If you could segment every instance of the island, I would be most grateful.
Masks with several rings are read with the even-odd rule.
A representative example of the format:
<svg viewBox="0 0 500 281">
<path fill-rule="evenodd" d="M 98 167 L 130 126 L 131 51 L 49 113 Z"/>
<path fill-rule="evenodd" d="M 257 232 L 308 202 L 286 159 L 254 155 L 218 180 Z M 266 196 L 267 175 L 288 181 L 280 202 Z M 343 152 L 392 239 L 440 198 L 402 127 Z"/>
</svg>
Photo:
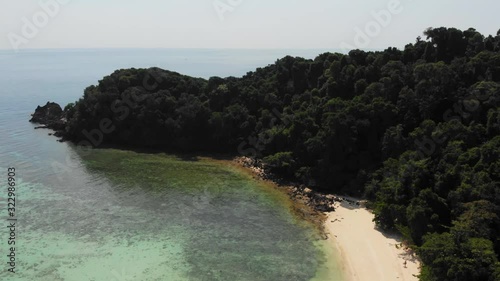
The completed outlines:
<svg viewBox="0 0 500 281">
<path fill-rule="evenodd" d="M 51 103 L 37 109 L 32 120 L 56 131 L 57 135 L 82 147 L 114 146 L 153 149 L 183 153 L 222 153 L 248 157 L 244 162 L 258 171 L 262 177 L 291 187 L 291 196 L 302 197 L 319 212 L 329 212 L 342 207 L 342 212 L 329 213 L 324 222 L 332 240 L 341 244 L 350 239 L 364 240 L 362 231 L 380 231 L 400 235 L 405 243 L 391 245 L 397 254 L 399 250 L 409 255 L 408 261 L 402 258 L 394 273 L 414 261 L 421 264 L 418 279 L 426 281 L 462 280 L 467 281 L 500 280 L 500 34 L 486 36 L 471 28 L 464 30 L 442 27 L 429 29 L 402 50 L 390 47 L 382 51 L 351 50 L 348 54 L 324 53 L 311 60 L 288 56 L 240 77 L 202 79 L 156 68 L 118 70 L 86 89 L 81 99 L 64 107 Z M 355 281 L 361 274 L 394 278 L 375 271 L 363 273 L 363 263 L 356 259 L 347 270 Z M 353 260 L 352 251 L 360 250 L 354 245 L 342 253 L 346 260 Z M 350 218 L 367 226 L 346 224 Z M 383 243 L 380 237 L 372 243 Z M 385 251 L 375 246 L 372 251 Z"/>
</svg>

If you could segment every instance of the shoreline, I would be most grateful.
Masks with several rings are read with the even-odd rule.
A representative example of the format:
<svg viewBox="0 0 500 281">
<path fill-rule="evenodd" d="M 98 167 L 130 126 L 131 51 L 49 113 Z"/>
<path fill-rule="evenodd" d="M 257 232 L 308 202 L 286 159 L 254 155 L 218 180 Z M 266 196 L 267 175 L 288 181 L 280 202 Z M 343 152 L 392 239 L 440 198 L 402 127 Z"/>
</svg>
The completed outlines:
<svg viewBox="0 0 500 281">
<path fill-rule="evenodd" d="M 420 263 L 419 259 L 402 241 L 398 235 L 390 234 L 378 230 L 373 220 L 374 216 L 369 210 L 362 206 L 357 206 L 343 202 L 336 205 L 336 210 L 327 214 L 327 220 L 325 223 L 325 228 L 329 233 L 327 242 L 339 252 L 346 281 L 390 280 L 409 281 L 419 281 L 418 276 L 420 273 Z"/>
<path fill-rule="evenodd" d="M 168 153 L 176 156 L 183 155 L 182 158 L 191 158 L 205 157 L 229 163 L 248 172 L 254 179 L 267 182 L 288 195 L 293 203 L 293 210 L 298 217 L 316 226 L 328 252 L 332 251 L 337 258 L 336 262 L 344 281 L 371 281 L 376 280 L 419 281 L 416 275 L 420 274 L 420 263 L 418 257 L 405 249 L 400 238 L 380 231 L 376 228 L 373 219 L 374 215 L 364 207 L 364 202 L 354 198 L 317 192 L 305 186 L 283 180 L 266 172 L 262 164 L 248 157 L 217 153 L 205 154 L 196 154 Z M 101 147 L 101 149 L 112 148 L 150 153 L 167 152 L 151 149 L 134 149 L 112 146 Z M 327 269 L 330 264 L 325 264 Z"/>
<path fill-rule="evenodd" d="M 329 195 L 318 193 L 304 186 L 282 180 L 266 173 L 260 162 L 258 162 L 248 157 L 238 156 L 240 157 L 234 157 L 231 162 L 238 167 L 242 168 L 252 175 L 253 178 L 257 180 L 266 182 L 272 185 L 281 191 L 286 193 L 294 205 L 293 212 L 300 218 L 313 224 L 317 229 L 319 234 L 323 240 L 327 240 L 328 238 L 324 223 L 327 218 L 327 213 L 334 210 L 334 203 L 340 199 L 333 195 Z"/>
<path fill-rule="evenodd" d="M 294 202 L 307 205 L 310 210 L 301 214 L 303 218 L 316 224 L 326 242 L 327 247 L 334 250 L 340 259 L 338 262 L 345 281 L 371 281 L 378 280 L 389 281 L 393 280 L 402 281 L 418 281 L 421 265 L 418 257 L 406 246 L 398 235 L 391 234 L 380 231 L 373 220 L 374 216 L 365 206 L 364 202 L 350 197 L 318 193 L 306 187 L 279 180 L 267 174 L 261 166 L 252 159 L 245 157 L 237 157 L 232 160 L 237 165 L 247 169 L 259 180 L 269 181 L 285 191 Z"/>
</svg>

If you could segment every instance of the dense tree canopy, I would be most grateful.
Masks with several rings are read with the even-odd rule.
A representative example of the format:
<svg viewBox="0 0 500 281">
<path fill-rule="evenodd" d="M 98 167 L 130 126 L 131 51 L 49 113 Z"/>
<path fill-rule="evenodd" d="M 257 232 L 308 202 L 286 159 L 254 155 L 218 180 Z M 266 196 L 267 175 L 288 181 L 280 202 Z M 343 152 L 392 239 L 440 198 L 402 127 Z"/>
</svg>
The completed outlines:
<svg viewBox="0 0 500 281">
<path fill-rule="evenodd" d="M 67 119 L 66 136 L 75 141 L 87 141 L 94 145 L 105 143 L 193 151 L 236 152 L 264 159 L 275 173 L 326 191 L 364 194 L 372 203 L 377 222 L 382 228 L 399 230 L 415 245 L 424 263 L 421 280 L 451 281 L 500 280 L 500 185 L 500 34 L 484 36 L 472 28 L 464 31 L 453 28 L 430 28 L 424 32 L 425 39 L 419 38 L 401 50 L 393 48 L 375 52 L 352 50 L 349 54 L 325 53 L 312 60 L 290 57 L 281 58 L 273 64 L 248 73 L 242 77 L 198 79 L 155 68 L 119 70 L 85 90 L 83 98 L 65 108 Z"/>
</svg>

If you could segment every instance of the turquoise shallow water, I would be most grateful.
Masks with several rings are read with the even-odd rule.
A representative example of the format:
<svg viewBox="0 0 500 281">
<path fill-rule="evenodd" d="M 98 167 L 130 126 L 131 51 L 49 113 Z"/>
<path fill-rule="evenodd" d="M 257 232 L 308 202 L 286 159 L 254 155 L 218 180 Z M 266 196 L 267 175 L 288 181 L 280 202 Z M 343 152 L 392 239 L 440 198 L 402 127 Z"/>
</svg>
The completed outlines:
<svg viewBox="0 0 500 281">
<path fill-rule="evenodd" d="M 50 100 L 64 104 L 78 99 L 84 88 L 115 69 L 122 67 L 158 66 L 197 76 L 224 75 L 240 75 L 253 68 L 252 63 L 271 63 L 279 54 L 242 51 L 230 53 L 215 50 L 193 51 L 157 50 L 153 52 L 136 50 L 122 51 L 41 51 L 13 54 L 0 52 L 0 131 L 0 173 L 10 166 L 17 169 L 17 210 L 18 218 L 16 275 L 6 272 L 5 262 L 0 259 L 0 280 L 174 280 L 312 280 L 341 280 L 335 262 L 323 247 L 312 227 L 294 217 L 284 195 L 256 181 L 232 166 L 206 159 L 185 159 L 163 154 L 143 154 L 114 150 L 97 150 L 84 157 L 70 143 L 60 143 L 45 130 L 35 130 L 27 120 L 36 106 Z M 6 194 L 0 194 L 0 220 L 6 220 Z M 5 257 L 8 249 L 6 239 L 0 238 L 0 257 Z M 6 238 L 7 233 L 0 230 L 0 237 Z"/>
</svg>

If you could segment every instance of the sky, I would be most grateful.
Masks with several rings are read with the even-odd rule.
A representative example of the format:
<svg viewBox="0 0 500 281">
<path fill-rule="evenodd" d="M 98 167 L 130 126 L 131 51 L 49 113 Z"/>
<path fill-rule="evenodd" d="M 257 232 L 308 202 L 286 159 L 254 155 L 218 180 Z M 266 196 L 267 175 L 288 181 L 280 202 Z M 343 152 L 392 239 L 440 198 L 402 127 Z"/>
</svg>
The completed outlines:
<svg viewBox="0 0 500 281">
<path fill-rule="evenodd" d="M 390 46 L 401 48 L 414 41 L 427 27 L 455 27 L 461 29 L 472 27 L 484 34 L 496 34 L 500 27 L 500 0 L 470 1 L 466 0 L 283 0 L 73 0 L 1 0 L 0 49 L 67 48 L 193 48 L 270 49 L 384 49 Z"/>
</svg>

